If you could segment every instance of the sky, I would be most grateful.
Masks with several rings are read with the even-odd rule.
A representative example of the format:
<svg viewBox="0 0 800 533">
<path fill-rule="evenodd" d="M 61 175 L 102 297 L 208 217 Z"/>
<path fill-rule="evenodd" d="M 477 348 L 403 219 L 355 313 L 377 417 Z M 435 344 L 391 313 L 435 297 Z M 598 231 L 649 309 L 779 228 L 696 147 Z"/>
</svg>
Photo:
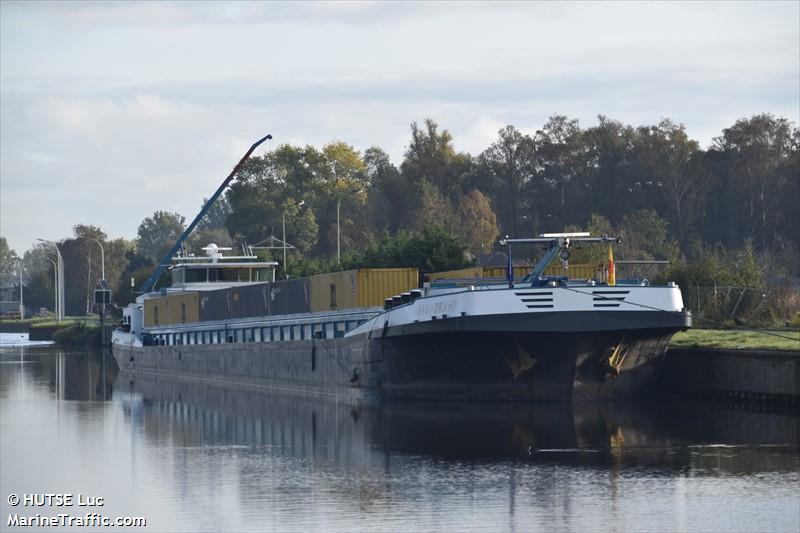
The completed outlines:
<svg viewBox="0 0 800 533">
<path fill-rule="evenodd" d="M 74 224 L 98 225 L 112 238 L 135 238 L 138 225 L 156 210 L 178 211 L 190 221 L 254 140 L 270 132 L 274 137 L 256 155 L 285 143 L 321 146 L 338 139 L 362 151 L 373 145 L 383 148 L 399 166 L 409 140 L 411 122 L 431 117 L 453 134 L 455 148 L 477 155 L 497 138 L 497 131 L 508 123 L 531 134 L 556 113 L 579 119 L 582 128 L 595 125 L 599 114 L 636 126 L 668 118 L 685 125 L 690 136 L 705 146 L 738 119 L 767 111 L 800 123 L 800 2 L 587 2 L 420 2 L 188 2 L 0 2 L 0 233 L 20 255 L 40 238 L 55 240 L 71 237 Z"/>
</svg>

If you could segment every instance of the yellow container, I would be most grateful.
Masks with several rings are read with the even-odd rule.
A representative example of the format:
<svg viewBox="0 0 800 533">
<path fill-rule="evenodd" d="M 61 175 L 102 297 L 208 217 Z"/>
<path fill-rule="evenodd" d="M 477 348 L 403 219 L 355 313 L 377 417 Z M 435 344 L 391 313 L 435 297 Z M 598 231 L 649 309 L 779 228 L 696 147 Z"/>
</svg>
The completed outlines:
<svg viewBox="0 0 800 533">
<path fill-rule="evenodd" d="M 590 279 L 598 279 L 598 275 L 601 279 L 602 277 L 603 264 L 570 264 L 568 270 L 562 269 L 559 262 L 554 262 L 545 270 L 544 275 L 551 276 L 557 276 L 566 275 L 571 279 L 575 280 Z"/>
<path fill-rule="evenodd" d="M 419 271 L 415 268 L 388 268 L 386 269 L 358 269 L 357 274 L 357 299 L 358 307 L 367 307 L 384 306 L 384 299 L 419 287 Z"/>
<path fill-rule="evenodd" d="M 394 268 L 392 269 L 360 269 L 324 274 L 313 276 L 309 279 L 311 311 L 316 312 L 333 310 L 382 306 L 384 299 L 418 287 L 418 270 L 413 268 Z"/>
<path fill-rule="evenodd" d="M 357 281 L 357 270 L 349 270 L 312 276 L 309 280 L 310 294 L 311 292 L 310 305 L 311 311 L 315 312 L 353 308 L 357 307 L 356 285 Z"/>
<path fill-rule="evenodd" d="M 473 267 L 464 269 L 445 271 L 425 274 L 426 281 L 432 281 L 444 279 L 460 279 L 479 278 L 484 277 L 484 267 Z"/>
<path fill-rule="evenodd" d="M 488 278 L 501 278 L 505 279 L 506 277 L 507 267 L 484 267 L 483 272 L 483 277 Z M 513 271 L 515 279 L 523 278 L 529 274 L 533 268 L 533 266 L 517 266 L 513 267 Z"/>
<path fill-rule="evenodd" d="M 195 292 L 188 292 L 186 293 L 178 293 L 163 297 L 149 298 L 144 301 L 144 327 L 164 326 L 184 323 L 199 322 L 199 294 Z"/>
<path fill-rule="evenodd" d="M 144 326 L 149 327 L 163 325 L 167 324 L 169 320 L 169 313 L 166 298 L 162 297 L 150 298 L 144 300 Z"/>
<path fill-rule="evenodd" d="M 177 324 L 199 322 L 199 294 L 196 292 L 187 292 L 185 293 L 178 293 L 167 296 L 170 320 L 170 324 Z"/>
</svg>

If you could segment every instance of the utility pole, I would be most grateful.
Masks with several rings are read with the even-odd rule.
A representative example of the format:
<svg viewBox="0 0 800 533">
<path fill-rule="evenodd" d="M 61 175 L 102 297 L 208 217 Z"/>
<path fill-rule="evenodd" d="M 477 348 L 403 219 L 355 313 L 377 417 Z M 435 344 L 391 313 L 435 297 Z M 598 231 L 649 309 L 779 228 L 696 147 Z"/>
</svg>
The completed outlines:
<svg viewBox="0 0 800 533">
<path fill-rule="evenodd" d="M 282 227 L 283 233 L 282 231 L 283 251 L 283 262 L 282 267 L 284 271 L 284 275 L 286 279 L 288 279 L 288 275 L 287 271 L 286 262 L 287 257 L 286 252 L 286 236 L 285 213 L 285 209 L 282 215 Z"/>
<path fill-rule="evenodd" d="M 64 317 L 64 303 L 65 299 L 64 294 L 64 268 L 63 259 L 59 249 L 57 243 L 39 238 L 38 241 L 53 245 L 57 253 L 57 276 L 56 274 L 57 296 L 56 311 L 58 323 L 61 323 Z"/>
<path fill-rule="evenodd" d="M 341 264 L 340 255 L 340 213 L 341 195 L 337 202 L 337 264 Z"/>
<path fill-rule="evenodd" d="M 19 276 L 19 304 L 20 320 L 24 320 L 25 316 L 24 304 L 23 301 L 23 279 L 22 274 L 23 276 L 22 267 L 23 265 L 22 260 L 18 260 Z"/>
<path fill-rule="evenodd" d="M 54 276 L 53 280 L 54 286 L 54 312 L 58 318 L 59 315 L 58 310 L 58 272 L 57 263 L 51 259 L 48 258 L 48 261 L 53 264 L 54 270 Z"/>
</svg>

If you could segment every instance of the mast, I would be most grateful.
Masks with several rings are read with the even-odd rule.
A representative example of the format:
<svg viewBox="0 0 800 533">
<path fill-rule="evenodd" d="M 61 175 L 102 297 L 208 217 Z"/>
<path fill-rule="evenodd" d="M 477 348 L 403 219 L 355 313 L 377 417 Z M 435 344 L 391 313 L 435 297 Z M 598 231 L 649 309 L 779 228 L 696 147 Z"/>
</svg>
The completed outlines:
<svg viewBox="0 0 800 533">
<path fill-rule="evenodd" d="M 254 143 L 236 165 L 216 191 L 206 203 L 192 222 L 181 235 L 172 247 L 167 253 L 151 276 L 147 279 L 141 287 L 139 292 L 144 293 L 150 291 L 164 271 L 170 264 L 171 259 L 178 250 L 182 247 L 183 243 L 199 222 L 213 205 L 255 149 L 265 141 L 273 137 L 269 134 Z"/>
</svg>

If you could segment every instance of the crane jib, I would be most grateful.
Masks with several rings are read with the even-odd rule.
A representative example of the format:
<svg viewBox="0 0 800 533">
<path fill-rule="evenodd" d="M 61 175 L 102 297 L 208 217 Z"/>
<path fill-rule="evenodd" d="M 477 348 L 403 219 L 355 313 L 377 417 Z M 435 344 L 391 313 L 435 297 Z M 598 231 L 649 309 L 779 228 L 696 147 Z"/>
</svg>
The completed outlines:
<svg viewBox="0 0 800 533">
<path fill-rule="evenodd" d="M 254 150 L 266 140 L 272 139 L 272 135 L 268 134 L 255 142 L 244 155 L 235 166 L 231 172 L 212 196 L 205 204 L 192 222 L 184 231 L 164 257 L 160 262 L 158 267 L 144 283 L 139 292 L 145 293 L 152 289 L 156 282 L 170 264 L 171 259 L 180 248 L 185 240 L 191 233 L 199 222 L 213 205 L 224 190 L 233 179 Z"/>
</svg>

